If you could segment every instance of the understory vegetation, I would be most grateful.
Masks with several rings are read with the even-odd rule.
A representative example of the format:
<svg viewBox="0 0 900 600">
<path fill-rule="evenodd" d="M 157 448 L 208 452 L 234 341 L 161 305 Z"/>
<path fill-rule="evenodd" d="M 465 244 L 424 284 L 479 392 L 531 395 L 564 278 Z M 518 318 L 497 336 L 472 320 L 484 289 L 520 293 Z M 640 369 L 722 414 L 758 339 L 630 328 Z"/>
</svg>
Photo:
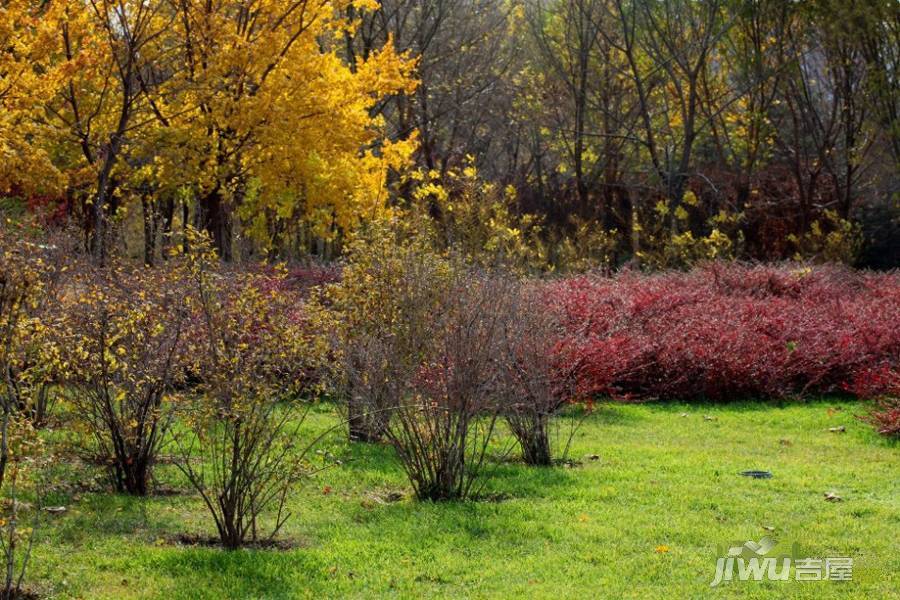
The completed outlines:
<svg viewBox="0 0 900 600">
<path fill-rule="evenodd" d="M 375 226 L 356 237 L 339 272 L 272 267 L 240 271 L 222 265 L 204 234 L 191 233 L 189 248 L 174 248 L 164 264 L 150 269 L 113 256 L 99 269 L 39 231 L 6 230 L 3 240 L 6 279 L 2 297 L 6 388 L 0 470 L 8 499 L 8 590 L 18 594 L 32 558 L 36 524 L 47 510 L 64 522 L 69 504 L 77 505 L 83 491 L 50 461 L 69 464 L 92 477 L 83 492 L 96 499 L 105 488 L 136 497 L 170 492 L 196 499 L 190 518 L 196 527 L 166 534 L 180 544 L 265 549 L 290 547 L 299 511 L 296 504 L 312 485 L 331 495 L 330 472 L 349 469 L 347 452 L 385 456 L 408 483 L 375 503 L 504 500 L 500 476 L 509 465 L 577 474 L 590 458 L 576 453 L 586 428 L 607 453 L 594 412 L 606 402 L 627 403 L 664 399 L 710 409 L 709 401 L 738 404 L 763 414 L 774 400 L 801 408 L 808 397 L 857 397 L 858 405 L 839 400 L 842 425 L 803 435 L 839 435 L 853 428 L 855 444 L 889 456 L 898 433 L 900 282 L 896 273 L 868 273 L 837 266 L 706 263 L 691 271 L 540 278 L 525 274 L 503 260 L 473 261 L 456 247 L 447 247 L 436 228 Z M 886 441 L 861 433 L 869 426 Z M 379 450 L 352 450 L 368 443 Z M 64 495 L 61 507 L 49 502 Z"/>
</svg>

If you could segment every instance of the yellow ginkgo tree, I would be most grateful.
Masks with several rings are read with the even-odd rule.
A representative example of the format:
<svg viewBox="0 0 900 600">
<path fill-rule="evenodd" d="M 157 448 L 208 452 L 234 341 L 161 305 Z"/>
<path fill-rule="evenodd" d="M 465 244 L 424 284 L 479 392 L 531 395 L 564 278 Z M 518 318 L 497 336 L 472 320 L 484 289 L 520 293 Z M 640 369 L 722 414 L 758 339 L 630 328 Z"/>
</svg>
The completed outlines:
<svg viewBox="0 0 900 600">
<path fill-rule="evenodd" d="M 161 173 L 173 180 L 189 184 L 196 203 L 196 223 L 208 232 L 222 258 L 230 259 L 233 217 L 236 210 L 252 235 L 265 245 L 277 243 L 277 233 L 296 217 L 306 219 L 325 237 L 337 228 L 351 228 L 359 219 L 379 216 L 386 204 L 385 184 L 388 170 L 402 165 L 413 148 L 411 141 L 390 144 L 383 140 L 381 121 L 370 114 L 371 107 L 385 95 L 408 92 L 416 87 L 411 75 L 415 62 L 397 53 L 390 44 L 351 65 L 341 58 L 338 44 L 353 23 L 340 16 L 350 3 L 364 10 L 371 2 L 304 0 L 207 1 L 183 0 L 177 6 L 179 13 L 173 27 L 173 46 L 184 54 L 168 114 L 162 108 L 160 120 L 172 127 L 170 155 L 157 158 Z"/>
<path fill-rule="evenodd" d="M 54 93 L 60 81 L 60 74 L 54 63 L 55 37 L 55 26 L 58 16 L 58 4 L 31 0 L 4 0 L 0 5 L 0 192 L 9 192 L 12 188 L 45 191 L 59 187 L 61 180 L 45 148 L 32 142 L 34 138 L 42 133 L 39 120 L 35 118 L 42 99 Z"/>
<path fill-rule="evenodd" d="M 415 138 L 388 142 L 373 106 L 387 96 L 413 91 L 415 60 L 395 51 L 391 42 L 362 59 L 347 60 L 341 44 L 346 33 L 357 25 L 345 16 L 351 3 L 357 12 L 375 8 L 371 0 L 62 0 L 50 3 L 27 0 L 9 0 L 0 4 L 0 183 L 4 189 L 23 186 L 29 178 L 67 190 L 74 212 L 81 217 L 89 247 L 101 263 L 107 253 L 109 224 L 139 197 L 146 216 L 156 208 L 152 205 L 181 199 L 185 218 L 209 232 L 221 257 L 231 258 L 232 223 L 238 215 L 249 233 L 267 247 L 277 243 L 277 232 L 301 219 L 322 238 L 385 212 L 388 171 L 403 165 L 414 148 Z"/>
</svg>

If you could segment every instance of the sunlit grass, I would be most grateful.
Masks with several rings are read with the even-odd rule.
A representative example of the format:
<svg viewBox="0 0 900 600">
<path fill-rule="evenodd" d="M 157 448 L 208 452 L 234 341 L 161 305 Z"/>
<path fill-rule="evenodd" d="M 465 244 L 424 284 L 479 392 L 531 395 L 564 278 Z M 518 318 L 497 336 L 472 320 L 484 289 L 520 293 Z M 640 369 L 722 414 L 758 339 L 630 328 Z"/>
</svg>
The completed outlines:
<svg viewBox="0 0 900 600">
<path fill-rule="evenodd" d="M 602 407 L 587 417 L 574 438 L 570 456 L 581 464 L 540 470 L 507 460 L 491 465 L 492 477 L 482 502 L 423 504 L 411 499 L 405 478 L 389 447 L 346 444 L 338 431 L 327 437 L 320 449 L 343 463 L 320 473 L 290 498 L 292 517 L 282 535 L 297 544 L 289 551 L 227 551 L 174 545 L 171 540 L 180 533 L 213 534 L 212 526 L 198 498 L 190 493 L 140 499 L 95 492 L 57 494 L 52 500 L 69 508 L 43 528 L 30 576 L 49 597 L 144 598 L 446 597 L 657 598 L 772 596 L 887 598 L 900 589 L 900 448 L 879 438 L 854 417 L 860 406 L 835 399 L 780 405 L 757 403 L 696 406 L 664 404 Z M 787 547 L 796 542 L 810 557 L 851 556 L 855 561 L 852 583 L 738 582 L 711 591 L 717 546 L 759 538 L 770 534 Z M 310 435 L 335 425 L 337 418 L 327 404 L 312 413 L 304 427 Z M 187 490 L 187 484 L 170 465 L 157 472 L 163 486 Z M 738 475 L 749 468 L 773 471 L 772 479 L 753 480 Z M 91 470 L 66 470 L 73 482 L 84 478 Z M 840 494 L 843 502 L 826 502 L 824 492 Z M 388 502 L 391 491 L 405 494 L 401 501 Z M 844 425 L 847 433 L 830 433 L 828 428 Z"/>
</svg>

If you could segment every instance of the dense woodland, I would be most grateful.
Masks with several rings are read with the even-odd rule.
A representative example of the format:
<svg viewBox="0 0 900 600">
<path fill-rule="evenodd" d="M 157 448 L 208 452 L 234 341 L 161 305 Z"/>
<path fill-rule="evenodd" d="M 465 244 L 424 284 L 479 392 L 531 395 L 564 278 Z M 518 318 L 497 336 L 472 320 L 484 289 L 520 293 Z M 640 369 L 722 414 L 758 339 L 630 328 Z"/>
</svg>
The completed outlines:
<svg viewBox="0 0 900 600">
<path fill-rule="evenodd" d="M 465 219 L 497 225 L 470 242 L 479 246 L 523 243 L 532 248 L 531 266 L 561 270 L 591 266 L 683 266 L 703 258 L 816 258 L 887 268 L 898 263 L 898 165 L 900 161 L 900 7 L 892 0 L 782 2 L 778 0 L 482 0 L 284 1 L 100 0 L 80 1 L 6 0 L 0 13 L 0 91 L 1 180 L 9 209 L 37 211 L 46 221 L 80 228 L 86 248 L 100 258 L 112 244 L 153 264 L 182 239 L 186 224 L 208 232 L 223 260 L 337 257 L 348 234 L 374 219 L 428 216 L 453 240 L 464 237 Z"/>
</svg>

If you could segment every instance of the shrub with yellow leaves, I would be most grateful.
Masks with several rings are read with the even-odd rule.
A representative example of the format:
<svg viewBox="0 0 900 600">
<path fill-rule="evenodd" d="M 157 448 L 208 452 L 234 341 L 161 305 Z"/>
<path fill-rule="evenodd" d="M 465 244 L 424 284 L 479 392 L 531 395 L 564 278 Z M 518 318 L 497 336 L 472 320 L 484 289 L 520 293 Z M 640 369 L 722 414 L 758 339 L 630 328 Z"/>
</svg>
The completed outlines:
<svg viewBox="0 0 900 600">
<path fill-rule="evenodd" d="M 723 210 L 701 222 L 702 226 L 692 226 L 692 212 L 697 210 L 698 201 L 694 192 L 688 191 L 685 195 L 684 201 L 673 209 L 665 201 L 659 201 L 650 211 L 634 212 L 632 234 L 637 241 L 635 255 L 642 267 L 652 270 L 663 269 L 687 269 L 703 261 L 718 259 L 732 259 L 739 255 L 744 239 L 740 226 L 744 218 L 742 214 Z"/>
<path fill-rule="evenodd" d="M 805 233 L 789 235 L 787 239 L 795 248 L 794 259 L 849 264 L 853 264 L 861 252 L 863 244 L 863 237 L 860 225 L 841 218 L 834 210 L 825 210 L 821 218 L 817 219 L 811 223 L 809 228 Z"/>
<path fill-rule="evenodd" d="M 570 232 L 558 231 L 557 235 L 549 234 L 548 269 L 558 272 L 584 272 L 598 269 L 607 270 L 614 266 L 616 251 L 622 239 L 618 231 L 605 229 L 602 223 L 574 216 L 569 219 Z"/>
<path fill-rule="evenodd" d="M 615 261 L 615 254 L 622 237 L 617 230 L 606 230 L 601 223 L 573 216 L 563 227 L 547 227 L 537 215 L 521 212 L 517 205 L 517 190 L 512 186 L 502 187 L 493 182 L 482 179 L 469 156 L 469 165 L 459 171 L 452 169 L 445 172 L 417 170 L 407 176 L 413 202 L 407 218 L 423 220 L 433 228 L 438 246 L 459 255 L 468 263 L 483 267 L 501 267 L 518 273 L 575 272 L 610 267 Z"/>
<path fill-rule="evenodd" d="M 47 373 L 41 349 L 46 331 L 46 312 L 54 291 L 54 285 L 61 270 L 60 249 L 45 238 L 33 239 L 27 227 L 0 223 L 0 369 L 3 375 L 3 390 L 0 394 L 0 483 L 4 497 L 0 503 L 0 544 L 6 569 L 0 592 L 2 599 L 19 596 L 30 558 L 34 529 L 23 526 L 26 518 L 34 520 L 37 513 L 27 514 L 29 507 L 18 498 L 38 481 L 47 456 L 33 426 L 34 393 L 45 386 Z"/>
<path fill-rule="evenodd" d="M 541 223 L 535 215 L 518 214 L 515 207 L 516 191 L 512 186 L 501 188 L 498 184 L 481 179 L 470 158 L 469 165 L 460 172 L 451 169 L 442 174 L 436 171 L 416 171 L 408 178 L 412 186 L 413 212 L 422 215 L 428 214 L 433 220 L 438 242 L 443 246 L 460 253 L 473 263 L 483 266 L 499 266 L 528 271 L 544 270 L 547 265 L 547 249 L 541 237 Z"/>
<path fill-rule="evenodd" d="M 7 432 L 11 418 L 26 417 L 38 422 L 43 421 L 46 415 L 47 390 L 53 375 L 52 357 L 54 346 L 48 343 L 50 319 L 58 307 L 54 305 L 57 295 L 59 279 L 65 270 L 63 255 L 66 249 L 61 241 L 37 234 L 24 224 L 14 225 L 8 223 L 0 225 L 0 366 L 2 370 L 4 387 L 0 402 L 1 417 L 0 426 L 0 481 L 2 485 L 7 458 L 4 444 L 8 438 Z"/>
<path fill-rule="evenodd" d="M 152 470 L 174 415 L 174 394 L 185 374 L 185 337 L 190 315 L 183 284 L 185 270 L 183 262 L 173 260 L 157 270 L 116 262 L 103 269 L 86 268 L 74 276 L 65 299 L 57 335 L 61 373 L 74 409 L 76 424 L 85 435 L 79 441 L 85 451 L 96 455 L 108 468 L 117 491 L 138 495 L 147 495 Z"/>
<path fill-rule="evenodd" d="M 332 328 L 337 367 L 333 380 L 339 396 L 345 399 L 350 440 L 370 442 L 382 440 L 393 410 L 408 392 L 407 385 L 413 372 L 417 369 L 430 338 L 429 329 L 443 297 L 448 292 L 453 270 L 450 260 L 436 250 L 432 232 L 421 228 L 422 223 L 402 221 L 394 223 L 374 223 L 353 237 L 347 248 L 347 262 L 340 282 L 326 289 L 327 313 L 334 324 Z"/>
</svg>

